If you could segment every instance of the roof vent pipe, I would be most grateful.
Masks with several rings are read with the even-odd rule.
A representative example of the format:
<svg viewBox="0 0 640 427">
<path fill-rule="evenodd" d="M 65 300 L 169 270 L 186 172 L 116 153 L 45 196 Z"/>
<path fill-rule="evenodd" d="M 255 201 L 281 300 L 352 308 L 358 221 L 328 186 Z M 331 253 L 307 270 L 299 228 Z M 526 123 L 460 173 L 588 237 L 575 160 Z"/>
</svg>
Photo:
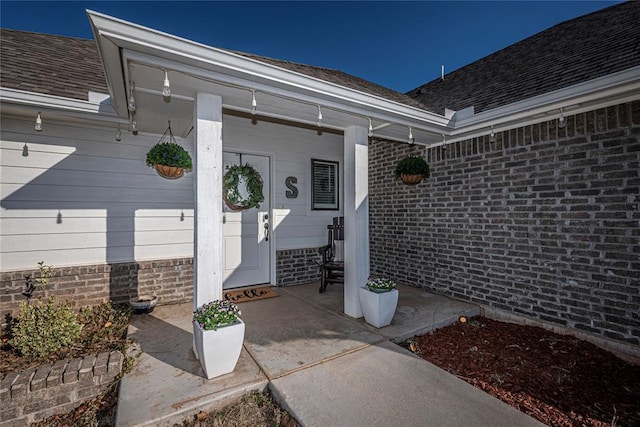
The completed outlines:
<svg viewBox="0 0 640 427">
<path fill-rule="evenodd" d="M 445 73 L 444 69 L 445 69 L 444 65 L 441 65 L 441 80 L 444 81 L 444 73 Z"/>
</svg>

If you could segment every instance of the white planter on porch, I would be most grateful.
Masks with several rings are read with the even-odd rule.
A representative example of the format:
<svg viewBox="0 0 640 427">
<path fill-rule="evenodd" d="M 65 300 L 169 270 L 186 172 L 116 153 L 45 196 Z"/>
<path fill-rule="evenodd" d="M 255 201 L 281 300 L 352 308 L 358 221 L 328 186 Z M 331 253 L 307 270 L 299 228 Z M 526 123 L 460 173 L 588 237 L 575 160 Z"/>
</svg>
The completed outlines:
<svg viewBox="0 0 640 427">
<path fill-rule="evenodd" d="M 399 294 L 398 290 L 394 289 L 390 291 L 380 293 L 371 291 L 365 287 L 359 288 L 359 298 L 363 314 L 366 322 L 377 328 L 381 328 L 390 324 L 394 316 L 397 305 Z"/>
<path fill-rule="evenodd" d="M 234 323 L 227 326 L 221 327 L 216 330 L 203 330 L 198 324 L 194 322 L 194 340 L 196 355 L 200 362 L 207 379 L 211 379 L 226 374 L 230 373 L 234 370 L 240 355 L 244 339 L 245 325 L 240 318 Z"/>
</svg>

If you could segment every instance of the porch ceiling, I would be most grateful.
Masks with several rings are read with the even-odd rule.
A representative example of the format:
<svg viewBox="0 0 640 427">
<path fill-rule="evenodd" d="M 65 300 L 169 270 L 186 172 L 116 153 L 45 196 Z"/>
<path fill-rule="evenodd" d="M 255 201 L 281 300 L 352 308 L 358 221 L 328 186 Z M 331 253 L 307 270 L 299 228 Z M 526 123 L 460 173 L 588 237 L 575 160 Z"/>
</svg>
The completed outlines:
<svg viewBox="0 0 640 427">
<path fill-rule="evenodd" d="M 206 46 L 93 12 L 88 12 L 105 70 L 113 106 L 119 116 L 132 118 L 127 108 L 127 101 L 132 90 L 136 101 L 135 119 L 139 130 L 143 132 L 163 133 L 170 119 L 175 134 L 186 137 L 193 127 L 193 102 L 199 92 L 220 95 L 227 110 L 251 113 L 253 91 L 257 102 L 257 119 L 262 116 L 313 126 L 318 123 L 319 105 L 322 113 L 322 128 L 341 131 L 355 125 L 367 128 L 371 119 L 375 137 L 407 142 L 410 126 L 416 143 L 431 144 L 442 141 L 442 135 L 450 133 L 449 120 L 443 116 L 285 69 L 226 51 Z M 163 102 L 162 90 L 165 69 L 171 84 L 171 102 Z"/>
</svg>

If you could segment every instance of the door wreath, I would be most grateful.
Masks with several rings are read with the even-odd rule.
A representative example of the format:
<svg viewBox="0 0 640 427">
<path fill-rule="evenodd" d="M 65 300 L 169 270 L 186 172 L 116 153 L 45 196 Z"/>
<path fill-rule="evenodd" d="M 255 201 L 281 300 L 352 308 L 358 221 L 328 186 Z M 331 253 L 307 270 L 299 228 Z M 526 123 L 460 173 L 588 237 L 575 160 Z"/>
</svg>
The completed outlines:
<svg viewBox="0 0 640 427">
<path fill-rule="evenodd" d="M 223 198 L 226 204 L 231 210 L 238 211 L 261 207 L 260 203 L 264 201 L 263 190 L 263 182 L 258 172 L 248 163 L 243 165 L 228 165 L 227 170 L 223 178 Z M 239 187 L 243 180 L 247 195 L 243 196 L 240 192 Z"/>
</svg>

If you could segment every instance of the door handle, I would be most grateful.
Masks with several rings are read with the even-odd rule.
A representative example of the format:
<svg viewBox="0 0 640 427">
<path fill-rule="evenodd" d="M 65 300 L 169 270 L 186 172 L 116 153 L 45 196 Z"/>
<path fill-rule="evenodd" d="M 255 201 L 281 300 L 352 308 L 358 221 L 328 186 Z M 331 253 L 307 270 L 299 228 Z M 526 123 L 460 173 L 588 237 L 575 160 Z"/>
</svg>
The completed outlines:
<svg viewBox="0 0 640 427">
<path fill-rule="evenodd" d="M 265 241 L 268 241 L 269 239 L 269 223 L 265 221 L 264 226 Z"/>
</svg>

